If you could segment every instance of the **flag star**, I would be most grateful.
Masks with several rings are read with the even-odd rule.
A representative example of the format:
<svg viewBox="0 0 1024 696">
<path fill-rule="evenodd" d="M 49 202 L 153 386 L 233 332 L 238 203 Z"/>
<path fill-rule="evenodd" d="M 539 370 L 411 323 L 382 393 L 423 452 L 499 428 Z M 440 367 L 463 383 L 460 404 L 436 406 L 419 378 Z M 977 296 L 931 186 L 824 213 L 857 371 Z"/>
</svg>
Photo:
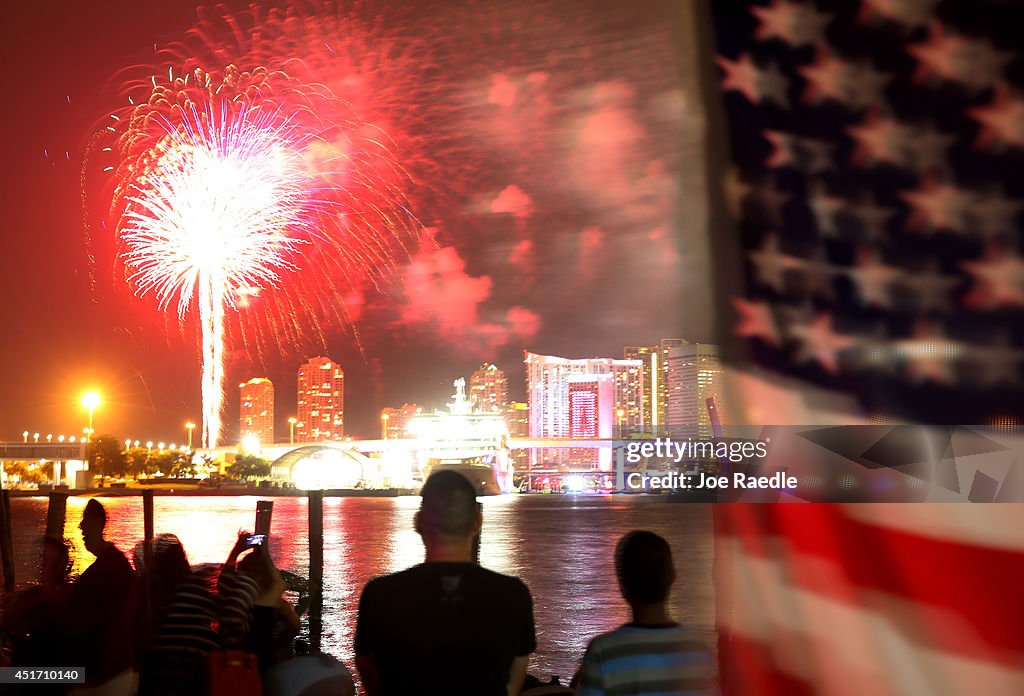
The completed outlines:
<svg viewBox="0 0 1024 696">
<path fill-rule="evenodd" d="M 937 271 L 937 265 L 934 261 L 929 263 L 925 270 L 904 274 L 896 280 L 897 284 L 908 288 L 915 294 L 916 307 L 919 312 L 924 313 L 933 311 L 944 312 L 948 311 L 950 307 L 949 295 L 953 288 L 961 283 L 961 278 L 954 276 L 945 275 Z"/>
<path fill-rule="evenodd" d="M 933 176 L 927 175 L 922 179 L 920 187 L 914 191 L 902 191 L 898 195 L 913 209 L 906 223 L 907 230 L 919 230 L 923 228 L 931 230 L 945 229 L 950 230 L 963 230 L 964 214 L 969 198 L 968 194 L 957 188 L 944 183 L 938 183 Z"/>
<path fill-rule="evenodd" d="M 832 317 L 826 312 L 821 312 L 812 322 L 793 327 L 793 334 L 797 337 L 801 344 L 796 357 L 797 363 L 804 363 L 814 361 L 818 363 L 830 373 L 835 374 L 838 370 L 838 354 L 856 345 L 857 340 L 851 336 L 834 333 L 832 329 Z"/>
<path fill-rule="evenodd" d="M 1014 56 L 1013 52 L 998 51 L 988 39 L 973 39 L 968 41 L 964 48 L 956 57 L 956 65 L 960 82 L 975 90 L 982 90 L 993 86 L 999 81 L 1006 66 L 1013 60 Z"/>
<path fill-rule="evenodd" d="M 758 79 L 758 71 L 749 54 L 744 53 L 740 55 L 736 61 L 732 61 L 724 57 L 720 56 L 716 59 L 716 63 L 725 73 L 722 79 L 722 87 L 723 91 L 737 90 L 753 103 L 758 103 L 760 99 L 760 93 L 757 86 Z"/>
<path fill-rule="evenodd" d="M 918 60 L 918 67 L 914 74 L 914 81 L 919 84 L 924 82 L 933 74 L 950 81 L 959 81 L 959 73 L 957 61 L 957 55 L 967 47 L 967 40 L 957 35 L 947 35 L 945 28 L 942 23 L 937 20 L 933 20 L 930 25 L 928 39 L 922 42 L 907 45 L 906 51 Z"/>
<path fill-rule="evenodd" d="M 981 128 L 975 142 L 975 147 L 981 149 L 987 148 L 995 143 L 1012 146 L 1024 147 L 1024 101 L 1018 97 L 1011 97 L 1006 83 L 1001 83 L 996 88 L 991 102 L 986 105 L 968 109 L 967 112 L 970 117 L 980 124 Z"/>
<path fill-rule="evenodd" d="M 889 308 L 891 304 L 889 289 L 894 279 L 900 276 L 901 271 L 897 268 L 885 265 L 878 261 L 877 254 L 871 247 L 864 246 L 859 250 L 858 255 L 857 265 L 847 271 L 847 275 L 853 280 L 857 287 L 862 305 Z"/>
<path fill-rule="evenodd" d="M 1024 306 L 1024 260 L 1006 253 L 1000 245 L 994 244 L 989 247 L 984 261 L 961 262 L 961 266 L 974 277 L 975 285 L 964 299 L 964 303 L 969 306 L 989 309 L 1005 306 Z"/>
<path fill-rule="evenodd" d="M 736 336 L 751 338 L 759 338 L 776 348 L 780 345 L 779 334 L 768 303 L 761 301 L 750 301 L 740 298 L 733 298 L 732 302 L 739 316 L 735 332 Z"/>
<path fill-rule="evenodd" d="M 762 185 L 752 189 L 747 201 L 748 205 L 752 206 L 752 210 L 748 209 L 748 216 L 759 219 L 763 222 L 775 227 L 780 227 L 783 223 L 781 211 L 790 196 L 774 187 L 767 185 Z"/>
<path fill-rule="evenodd" d="M 790 103 L 787 95 L 788 87 L 788 81 L 775 63 L 771 63 L 765 69 L 758 72 L 756 78 L 756 86 L 762 101 L 766 102 L 770 101 L 784 109 L 790 109 Z"/>
<path fill-rule="evenodd" d="M 957 140 L 955 135 L 943 133 L 932 127 L 913 129 L 909 133 L 905 147 L 909 164 L 919 172 L 950 173 L 950 163 L 947 156 L 949 147 Z"/>
<path fill-rule="evenodd" d="M 860 197 L 860 203 L 848 206 L 847 211 L 856 218 L 860 224 L 862 232 L 866 239 L 873 242 L 887 239 L 886 224 L 896 211 L 896 209 L 880 207 L 873 202 L 869 193 L 865 192 Z"/>
<path fill-rule="evenodd" d="M 755 32 L 755 37 L 760 40 L 777 38 L 793 47 L 815 44 L 821 42 L 826 26 L 832 19 L 831 15 L 817 12 L 811 4 L 796 3 L 785 0 L 773 0 L 768 7 L 754 6 L 750 8 L 751 13 L 758 19 L 759 25 Z"/>
<path fill-rule="evenodd" d="M 891 79 L 891 75 L 876 70 L 868 64 L 852 64 L 845 73 L 842 87 L 847 105 L 854 109 L 864 109 L 885 103 L 884 90 Z"/>
<path fill-rule="evenodd" d="M 847 62 L 833 56 L 828 50 L 818 47 L 813 64 L 799 67 L 798 72 L 808 83 L 802 98 L 805 103 L 809 104 L 829 98 L 839 101 L 845 101 L 846 95 L 845 85 L 847 80 L 845 76 L 848 72 L 850 67 Z"/>
<path fill-rule="evenodd" d="M 990 190 L 983 194 L 977 194 L 972 198 L 966 213 L 968 228 L 986 240 L 990 240 L 1001 236 L 1009 238 L 1015 234 L 1017 229 L 1017 217 L 1024 208 L 1024 202 L 1009 199 L 1002 193 L 995 190 Z"/>
<path fill-rule="evenodd" d="M 947 339 L 942 331 L 934 328 L 932 322 L 922 319 L 917 324 L 912 338 L 893 342 L 894 352 L 905 366 L 906 375 L 914 382 L 931 381 L 943 384 L 950 384 L 953 380 L 952 365 L 963 355 L 963 346 L 958 342 Z"/>
<path fill-rule="evenodd" d="M 939 0 L 861 0 L 861 9 L 857 20 L 862 23 L 873 19 L 878 16 L 886 20 L 900 24 L 909 30 L 926 24 L 930 19 Z"/>
<path fill-rule="evenodd" d="M 857 147 L 852 156 L 853 165 L 861 166 L 868 162 L 884 162 L 900 166 L 903 160 L 902 145 L 906 138 L 906 128 L 896 121 L 886 117 L 880 117 L 876 111 L 871 111 L 860 125 L 850 126 L 845 131 L 857 142 Z"/>
<path fill-rule="evenodd" d="M 747 252 L 748 257 L 754 262 L 758 282 L 771 288 L 777 292 L 782 292 L 785 272 L 791 269 L 803 267 L 803 263 L 801 259 L 780 253 L 778 239 L 776 235 L 770 235 L 765 241 L 760 250 Z"/>
<path fill-rule="evenodd" d="M 808 204 L 814 216 L 819 234 L 824 237 L 834 237 L 839 234 L 835 219 L 835 214 L 842 208 L 844 201 L 840 197 L 829 195 L 826 186 L 821 182 L 813 182 L 808 197 Z"/>
<path fill-rule="evenodd" d="M 791 134 L 779 131 L 765 130 L 764 136 L 772 146 L 773 150 L 769 155 L 766 161 L 766 166 L 774 168 L 776 167 L 793 166 L 797 164 L 795 146 L 798 139 Z"/>
</svg>

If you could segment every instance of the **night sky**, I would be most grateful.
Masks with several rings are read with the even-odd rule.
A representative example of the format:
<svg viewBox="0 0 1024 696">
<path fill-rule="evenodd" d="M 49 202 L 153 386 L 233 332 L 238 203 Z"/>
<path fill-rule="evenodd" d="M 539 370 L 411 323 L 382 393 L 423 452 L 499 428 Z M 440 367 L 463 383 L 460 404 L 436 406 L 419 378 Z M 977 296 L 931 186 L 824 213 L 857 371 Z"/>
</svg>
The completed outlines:
<svg viewBox="0 0 1024 696">
<path fill-rule="evenodd" d="M 355 77 L 324 73 L 323 83 L 338 92 L 357 84 L 402 105 L 392 117 L 386 109 L 368 110 L 377 127 L 392 131 L 413 180 L 407 196 L 425 232 L 395 262 L 379 288 L 364 287 L 346 297 L 352 324 L 312 326 L 307 338 L 260 351 L 229 336 L 225 420 L 229 441 L 237 432 L 238 382 L 265 375 L 276 383 L 278 440 L 287 436 L 287 418 L 295 408 L 295 370 L 304 357 L 326 353 L 346 369 L 346 430 L 355 436 L 376 437 L 378 409 L 409 401 L 439 407 L 451 392 L 450 382 L 487 361 L 506 369 L 514 398 L 524 398 L 522 350 L 576 357 L 622 357 L 622 347 L 674 336 L 708 341 L 710 323 L 703 257 L 703 209 L 699 199 L 699 112 L 694 113 L 693 62 L 683 44 L 671 2 L 492 2 L 424 3 L 410 7 L 329 11 L 334 40 L 344 40 L 346 15 L 379 33 L 368 37 L 354 30 L 353 45 L 378 45 L 373 36 L 385 36 L 398 52 L 366 57 Z M 8 71 L 3 114 L 4 158 L 0 247 L 3 341 L 0 350 L 0 440 L 20 439 L 22 430 L 73 434 L 86 425 L 78 398 L 87 387 L 99 388 L 106 401 L 96 415 L 96 432 L 140 439 L 184 439 L 183 421 L 200 417 L 199 364 L 193 314 L 183 323 L 135 297 L 115 271 L 102 162 L 89 154 L 90 140 L 111 113 L 124 107 L 124 77 L 166 70 L 167 46 L 208 48 L 227 38 L 226 17 L 251 30 L 244 1 L 206 12 L 203 24 L 192 2 L 23 3 L 6 11 L 0 44 Z M 239 321 L 261 321 L 257 307 Z M 358 97 L 342 94 L 361 110 Z"/>
</svg>

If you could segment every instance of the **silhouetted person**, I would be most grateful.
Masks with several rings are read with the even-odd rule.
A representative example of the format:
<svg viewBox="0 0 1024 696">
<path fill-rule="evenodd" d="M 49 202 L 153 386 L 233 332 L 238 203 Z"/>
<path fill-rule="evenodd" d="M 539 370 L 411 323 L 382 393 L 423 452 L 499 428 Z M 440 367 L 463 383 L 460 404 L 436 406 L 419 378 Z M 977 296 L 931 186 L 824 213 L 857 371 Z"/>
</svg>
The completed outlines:
<svg viewBox="0 0 1024 696">
<path fill-rule="evenodd" d="M 360 602 L 355 641 L 356 663 L 368 696 L 430 693 L 481 696 L 517 694 L 523 681 L 529 656 L 536 647 L 531 595 L 522 581 L 481 568 L 472 561 L 474 540 L 481 531 L 482 513 L 473 487 L 465 477 L 450 470 L 434 473 L 423 486 L 421 507 L 415 518 L 415 527 L 426 547 L 426 562 L 410 569 L 371 580 L 364 588 Z"/>
<path fill-rule="evenodd" d="M 150 609 L 153 618 L 151 636 L 144 658 L 139 693 L 146 696 L 188 694 L 202 694 L 206 686 L 206 671 L 210 653 L 219 647 L 214 625 L 217 620 L 217 607 L 204 580 L 193 573 L 185 551 L 177 536 L 173 534 L 160 534 L 154 540 L 150 569 L 145 569 L 150 585 Z"/>
<path fill-rule="evenodd" d="M 61 638 L 69 584 L 68 578 L 72 565 L 67 544 L 63 539 L 45 537 L 39 583 L 19 590 L 5 599 L 3 608 L 4 666 L 25 667 L 47 667 L 59 664 L 62 645 Z M 62 694 L 64 690 L 61 684 L 27 686 L 20 690 L 10 686 L 11 693 Z"/>
<path fill-rule="evenodd" d="M 65 665 L 84 667 L 88 687 L 105 686 L 104 694 L 134 694 L 138 677 L 134 670 L 137 635 L 136 609 L 137 599 L 135 575 L 125 555 L 104 538 L 106 511 L 97 499 L 90 499 L 85 507 L 80 525 L 85 548 L 97 558 L 70 588 L 66 626 Z M 69 694 L 80 689 L 71 688 Z"/>
<path fill-rule="evenodd" d="M 589 696 L 661 694 L 697 695 L 714 693 L 715 664 L 703 643 L 688 629 L 675 622 L 668 613 L 667 604 L 670 589 L 676 578 L 670 546 L 661 536 L 648 531 L 634 531 L 625 535 L 616 546 L 615 563 L 620 589 L 632 612 L 632 622 L 592 640 L 583 659 L 577 694 Z"/>
<path fill-rule="evenodd" d="M 260 670 L 264 671 L 281 660 L 292 656 L 290 650 L 291 640 L 299 634 L 300 620 L 291 604 L 283 595 L 286 585 L 279 570 L 274 564 L 266 540 L 263 545 L 257 546 L 237 563 L 238 571 L 247 575 L 256 582 L 257 594 L 252 607 L 252 620 L 249 647 L 259 658 Z"/>
</svg>

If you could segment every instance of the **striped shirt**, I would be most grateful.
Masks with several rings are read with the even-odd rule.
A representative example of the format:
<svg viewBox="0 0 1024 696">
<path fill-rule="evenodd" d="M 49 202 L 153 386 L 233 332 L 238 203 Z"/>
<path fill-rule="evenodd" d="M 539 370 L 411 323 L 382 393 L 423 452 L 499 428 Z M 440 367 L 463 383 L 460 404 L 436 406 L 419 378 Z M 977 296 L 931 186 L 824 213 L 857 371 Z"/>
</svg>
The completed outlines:
<svg viewBox="0 0 1024 696">
<path fill-rule="evenodd" d="M 715 663 L 705 646 L 690 630 L 679 625 L 662 627 L 641 627 L 627 624 L 614 631 L 597 637 L 590 643 L 584 657 L 577 694 L 581 696 L 700 696 L 716 693 L 714 686 Z"/>
</svg>

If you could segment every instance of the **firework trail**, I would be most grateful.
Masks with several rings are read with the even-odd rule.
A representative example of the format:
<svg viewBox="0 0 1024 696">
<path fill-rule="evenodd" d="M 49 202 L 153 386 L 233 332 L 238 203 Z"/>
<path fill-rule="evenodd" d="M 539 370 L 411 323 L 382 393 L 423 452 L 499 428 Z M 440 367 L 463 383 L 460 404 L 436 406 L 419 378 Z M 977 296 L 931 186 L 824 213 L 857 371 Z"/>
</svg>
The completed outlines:
<svg viewBox="0 0 1024 696">
<path fill-rule="evenodd" d="M 202 362 L 203 442 L 214 447 L 220 438 L 227 317 L 259 295 L 263 314 L 276 318 L 276 328 L 317 321 L 316 298 L 306 297 L 303 277 L 344 269 L 345 278 L 379 277 L 414 223 L 399 189 L 402 172 L 380 140 L 368 138 L 360 123 L 342 111 L 329 91 L 303 83 L 279 71 L 260 69 L 245 72 L 231 66 L 217 74 L 194 67 L 182 77 L 152 78 L 147 97 L 121 118 L 114 116 L 118 161 L 112 211 L 126 280 L 137 296 L 153 295 L 162 311 L 174 304 L 180 321 L 195 307 L 199 316 Z M 325 122 L 319 114 L 327 113 L 336 119 Z"/>
</svg>

